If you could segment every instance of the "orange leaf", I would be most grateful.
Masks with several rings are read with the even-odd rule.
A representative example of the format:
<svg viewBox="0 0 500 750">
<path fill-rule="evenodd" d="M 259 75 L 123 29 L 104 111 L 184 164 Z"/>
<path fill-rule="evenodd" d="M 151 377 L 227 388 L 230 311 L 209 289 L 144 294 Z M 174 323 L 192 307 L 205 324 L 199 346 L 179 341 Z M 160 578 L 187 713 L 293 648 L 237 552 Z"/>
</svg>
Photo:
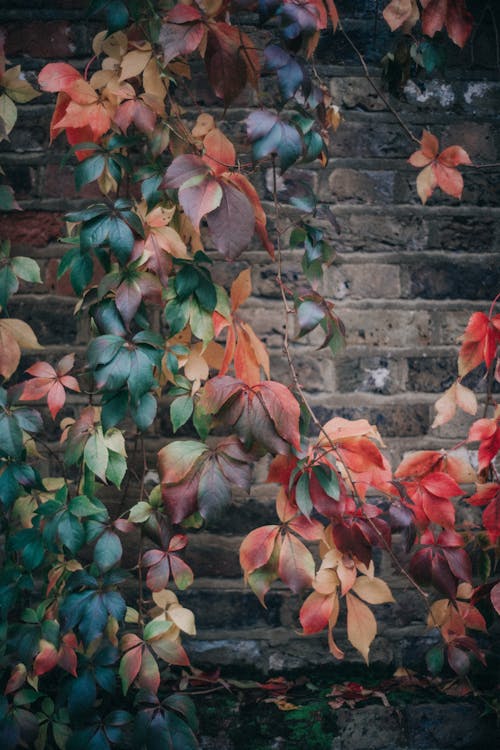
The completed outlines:
<svg viewBox="0 0 500 750">
<path fill-rule="evenodd" d="M 361 654 L 368 665 L 369 659 L 369 652 L 371 644 L 376 635 L 377 629 L 376 619 L 370 609 L 354 595 L 347 593 L 346 597 L 347 605 L 347 632 L 348 638 L 351 643 Z"/>
<path fill-rule="evenodd" d="M 240 564 L 244 571 L 246 577 L 251 573 L 257 569 L 264 566 L 270 559 L 279 530 L 278 525 L 269 525 L 252 530 L 244 540 L 240 548 Z"/>
<path fill-rule="evenodd" d="M 227 172 L 229 168 L 235 166 L 236 158 L 236 153 L 233 145 L 220 129 L 214 128 L 208 132 L 203 141 L 204 151 L 203 159 L 212 169 L 215 174 L 219 175 Z"/>
<path fill-rule="evenodd" d="M 240 273 L 233 282 L 231 286 L 231 290 L 230 294 L 231 298 L 231 309 L 234 311 L 247 300 L 251 293 L 252 289 L 251 276 L 251 272 L 249 268 L 247 268 Z"/>
<path fill-rule="evenodd" d="M 408 33 L 418 21 L 420 16 L 416 0 L 393 0 L 383 9 L 383 17 L 393 32 L 402 26 L 404 32 Z"/>
</svg>

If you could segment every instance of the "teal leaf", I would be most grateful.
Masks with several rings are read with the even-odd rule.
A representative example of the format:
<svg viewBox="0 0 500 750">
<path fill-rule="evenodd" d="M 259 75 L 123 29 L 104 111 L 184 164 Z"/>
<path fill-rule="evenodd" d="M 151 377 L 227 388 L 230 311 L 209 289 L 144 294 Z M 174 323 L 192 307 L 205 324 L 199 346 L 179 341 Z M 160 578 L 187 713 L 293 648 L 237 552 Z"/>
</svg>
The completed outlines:
<svg viewBox="0 0 500 750">
<path fill-rule="evenodd" d="M 117 534 L 107 529 L 98 540 L 94 549 L 94 560 L 102 572 L 106 572 L 118 564 L 122 557 L 123 550 L 121 542 Z"/>
</svg>

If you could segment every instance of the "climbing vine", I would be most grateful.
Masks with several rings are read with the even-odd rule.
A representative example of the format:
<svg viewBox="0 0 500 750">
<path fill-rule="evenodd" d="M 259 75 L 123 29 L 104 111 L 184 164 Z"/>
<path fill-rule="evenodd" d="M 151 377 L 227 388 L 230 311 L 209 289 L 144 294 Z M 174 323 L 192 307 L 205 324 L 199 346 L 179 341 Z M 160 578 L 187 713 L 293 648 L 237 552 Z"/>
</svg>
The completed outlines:
<svg viewBox="0 0 500 750">
<path fill-rule="evenodd" d="M 321 294 L 323 273 L 334 257 L 313 191 L 285 177 L 293 164 L 325 163 L 342 115 L 312 63 L 321 33 L 328 27 L 347 38 L 333 0 L 266 0 L 258 4 L 213 0 L 182 3 L 92 0 L 90 13 L 104 13 L 106 28 L 93 39 L 93 55 L 83 73 L 65 62 L 47 64 L 37 77 L 41 92 L 58 94 L 50 127 L 50 139 L 67 138 L 75 168 L 76 190 L 95 182 L 102 196 L 66 216 L 65 250 L 58 276 L 68 275 L 78 301 L 76 313 L 89 319 L 91 334 L 83 362 L 69 352 L 57 362 L 38 361 L 19 375 L 21 351 L 41 348 L 26 322 L 9 316 L 9 304 L 21 281 L 40 282 L 39 268 L 32 258 L 11 256 L 8 242 L 2 243 L 0 263 L 0 494 L 4 546 L 0 584 L 3 683 L 0 716 L 1 746 L 103 750 L 116 747 L 195 749 L 197 720 L 190 697 L 171 689 L 171 676 L 190 667 L 181 634 L 195 635 L 194 615 L 182 605 L 182 594 L 194 577 L 183 557 L 188 529 L 201 527 L 231 502 L 232 487 L 250 490 L 253 464 L 270 455 L 269 482 L 277 485 L 276 523 L 252 530 L 241 545 L 240 560 L 246 581 L 262 602 L 277 578 L 295 593 L 306 593 L 298 618 L 305 635 L 325 630 L 333 657 L 344 658 L 335 638 L 339 614 L 346 609 L 348 639 L 367 662 L 377 627 L 373 606 L 394 601 L 388 585 L 375 571 L 373 549 L 382 548 L 422 598 L 430 626 L 439 629 L 443 641 L 428 653 L 428 667 L 437 674 L 446 662 L 460 676 L 466 675 L 472 658 L 485 663 L 484 651 L 470 631 L 486 631 L 494 610 L 500 611 L 500 583 L 493 577 L 500 532 L 500 483 L 494 461 L 500 449 L 500 408 L 493 398 L 493 383 L 499 380 L 500 315 L 493 300 L 489 313 L 474 312 L 462 337 L 456 381 L 436 403 L 435 427 L 451 419 L 458 408 L 477 416 L 477 396 L 461 381 L 482 366 L 489 373 L 483 416 L 476 418 L 463 442 L 447 451 L 424 450 L 409 454 L 392 472 L 379 431 L 366 421 L 334 417 L 323 425 L 307 401 L 294 362 L 290 318 L 296 317 L 296 337 L 321 332 L 322 345 L 334 354 L 343 347 L 344 329 L 333 302 Z M 274 259 L 286 326 L 283 348 L 290 368 L 290 386 L 272 379 L 268 351 L 251 326 L 251 266 L 235 275 L 228 289 L 215 281 L 217 265 L 245 257 L 256 242 Z M 392 0 L 383 11 L 389 27 L 411 33 L 414 64 L 432 70 L 440 59 L 433 37 L 444 27 L 453 43 L 463 47 L 473 25 L 463 0 Z M 424 204 L 436 188 L 459 199 L 464 185 L 458 166 L 472 164 L 461 145 L 441 147 L 434 133 L 413 134 L 395 113 L 410 140 L 409 162 L 420 170 L 415 187 Z M 16 67 L 8 69 L 1 54 L 0 137 L 7 137 L 16 122 L 16 105 L 39 95 Z M 144 438 L 161 408 L 169 411 L 171 435 L 151 467 Z M 282 259 L 289 249 L 302 252 L 303 285 L 293 290 L 282 281 Z M 250 90 L 258 104 L 244 122 L 245 143 L 225 116 Z M 201 79 L 221 104 L 218 121 L 192 94 Z M 243 20 L 256 8 L 267 34 L 265 47 L 258 49 Z M 270 177 L 273 205 L 262 205 L 254 177 L 263 168 Z M 477 521 L 464 526 L 457 520 L 456 501 L 481 508 Z M 406 569 L 393 551 L 393 533 L 402 531 L 411 561 Z M 299 220 L 285 218 L 281 203 L 284 188 Z M 49 418 L 61 439 L 56 450 L 44 436 Z M 3 185 L 0 195 L 4 209 L 16 207 L 12 191 Z M 65 409 L 68 391 L 76 407 L 73 417 Z M 160 482 L 151 488 L 148 479 L 157 468 Z M 180 428 L 191 431 L 189 439 L 175 437 Z M 138 551 L 131 564 L 123 546 Z"/>
</svg>

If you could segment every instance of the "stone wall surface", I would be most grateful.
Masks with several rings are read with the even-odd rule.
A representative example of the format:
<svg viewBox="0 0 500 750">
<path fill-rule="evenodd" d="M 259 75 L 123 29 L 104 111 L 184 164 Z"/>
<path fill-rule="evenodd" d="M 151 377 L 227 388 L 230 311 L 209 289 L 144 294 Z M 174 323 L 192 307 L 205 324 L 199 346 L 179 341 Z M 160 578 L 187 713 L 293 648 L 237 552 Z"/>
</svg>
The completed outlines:
<svg viewBox="0 0 500 750">
<path fill-rule="evenodd" d="M 463 438 L 466 420 L 459 417 L 439 430 L 431 430 L 434 400 L 455 378 L 456 340 L 473 310 L 487 311 L 499 287 L 500 185 L 496 168 L 465 170 L 465 191 L 461 202 L 438 193 L 422 207 L 415 190 L 416 171 L 406 162 L 413 148 L 391 114 L 370 88 L 354 55 L 341 37 L 325 34 L 320 43 L 318 71 L 329 80 L 334 101 L 341 107 L 344 121 L 332 141 L 332 159 L 325 170 L 309 165 L 299 175 L 316 190 L 322 207 L 329 206 L 335 216 L 336 229 L 324 222 L 337 253 L 324 285 L 347 329 L 347 349 L 333 360 L 311 337 L 293 347 L 299 374 L 311 403 L 324 421 L 334 415 L 369 418 L 383 435 L 393 464 L 409 449 L 451 446 Z M 259 466 L 250 498 L 238 495 L 226 516 L 193 537 L 187 555 L 197 577 L 194 585 L 181 599 L 195 611 L 199 636 L 188 645 L 195 664 L 235 666 L 265 672 L 325 665 L 330 660 L 324 636 L 301 638 L 297 635 L 299 599 L 279 584 L 269 595 L 266 610 L 243 584 L 238 559 L 239 542 L 254 526 L 273 521 L 273 488 L 264 484 L 265 466 Z M 11 314 L 28 320 L 51 359 L 73 350 L 83 357 L 87 332 L 85 321 L 73 316 L 74 301 L 67 279 L 57 280 L 56 269 L 64 248 L 57 243 L 66 211 L 85 205 L 96 195 L 90 187 L 76 194 L 70 166 L 60 167 L 66 146 L 61 137 L 49 148 L 48 133 L 54 98 L 46 95 L 19 109 L 19 120 L 9 139 L 0 145 L 0 161 L 24 211 L 0 215 L 0 236 L 10 238 L 16 253 L 34 257 L 42 264 L 43 287 L 23 287 L 11 306 Z M 475 32 L 474 52 L 451 49 L 447 74 L 408 83 L 400 100 L 390 99 L 415 132 L 431 127 L 444 145 L 463 144 L 474 162 L 500 162 L 500 83 L 493 23 L 483 22 Z M 5 0 L 0 5 L 0 24 L 7 32 L 7 56 L 13 64 L 21 63 L 30 78 L 48 61 L 68 60 L 82 70 L 90 58 L 91 39 L 102 24 L 84 18 L 84 0 Z M 396 604 L 379 607 L 380 634 L 374 644 L 372 663 L 392 668 L 401 664 L 418 668 L 434 634 L 424 631 L 422 609 L 414 594 L 393 573 L 389 560 L 380 559 L 381 573 L 394 587 Z M 274 377 L 291 382 L 281 354 L 283 316 L 271 261 L 257 246 L 244 256 L 252 267 L 254 294 L 247 307 L 253 326 L 271 350 Z M 374 27 L 375 1 L 337 2 L 346 27 L 367 54 L 375 79 L 380 82 L 379 60 L 392 43 L 381 18 Z M 151 457 L 164 444 L 170 430 L 166 413 L 146 437 Z M 229 113 L 225 127 L 235 136 L 248 109 L 245 101 Z M 299 279 L 299 258 L 291 252 L 284 256 L 284 281 Z M 222 278 L 233 279 L 243 262 L 218 270 Z M 346 728 L 339 748 L 366 747 L 352 740 Z M 263 199 L 270 202 L 263 175 L 257 175 L 257 185 Z M 347 660 L 358 663 L 358 656 L 347 647 Z"/>
</svg>

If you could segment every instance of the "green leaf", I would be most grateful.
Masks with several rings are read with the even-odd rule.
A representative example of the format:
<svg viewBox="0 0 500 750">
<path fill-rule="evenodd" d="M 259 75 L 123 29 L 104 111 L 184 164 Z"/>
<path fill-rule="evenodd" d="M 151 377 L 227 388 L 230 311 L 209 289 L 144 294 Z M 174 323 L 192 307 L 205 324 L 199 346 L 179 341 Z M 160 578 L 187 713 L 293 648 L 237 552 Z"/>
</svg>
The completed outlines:
<svg viewBox="0 0 500 750">
<path fill-rule="evenodd" d="M 71 514 L 79 518 L 95 515 L 102 512 L 102 507 L 95 505 L 86 495 L 80 495 L 71 499 L 68 505 L 69 510 Z"/>
<path fill-rule="evenodd" d="M 17 278 L 9 266 L 0 267 L 0 308 L 5 308 L 10 297 L 17 292 L 19 285 Z"/>
<path fill-rule="evenodd" d="M 321 465 L 315 465 L 312 470 L 316 478 L 327 495 L 335 500 L 338 500 L 340 496 L 340 489 L 337 475 L 333 470 Z"/>
<path fill-rule="evenodd" d="M 136 404 L 131 403 L 130 408 L 131 415 L 137 427 L 140 431 L 144 431 L 151 425 L 155 418 L 157 410 L 157 399 L 150 393 L 146 393 L 138 400 Z"/>
<path fill-rule="evenodd" d="M 215 286 L 210 280 L 200 276 L 199 283 L 195 291 L 195 296 L 201 307 L 211 313 L 215 310 L 217 303 L 217 295 Z"/>
<path fill-rule="evenodd" d="M 201 308 L 199 304 L 193 299 L 190 304 L 190 315 L 189 320 L 192 332 L 198 339 L 202 340 L 204 344 L 208 344 L 214 337 L 214 331 L 212 318 L 211 314 Z"/>
<path fill-rule="evenodd" d="M 75 170 L 75 183 L 78 193 L 84 185 L 98 179 L 101 175 L 106 165 L 106 158 L 101 152 L 90 156 L 79 163 Z"/>
<path fill-rule="evenodd" d="M 312 300 L 306 300 L 300 303 L 297 309 L 297 317 L 300 329 L 298 336 L 301 337 L 305 335 L 311 331 L 322 321 L 325 316 L 325 312 L 318 303 Z"/>
<path fill-rule="evenodd" d="M 188 394 L 177 398 L 171 403 L 170 410 L 170 417 L 174 433 L 189 420 L 193 412 L 193 399 Z"/>
<path fill-rule="evenodd" d="M 75 257 L 71 265 L 70 276 L 70 281 L 75 292 L 78 296 L 82 295 L 85 289 L 91 281 L 93 273 L 93 262 L 91 257 L 87 254 L 81 254 Z"/>
<path fill-rule="evenodd" d="M 61 544 L 69 550 L 71 554 L 75 554 L 82 547 L 86 540 L 85 537 L 85 531 L 79 520 L 75 516 L 68 512 L 63 512 L 61 519 L 58 524 L 58 537 Z"/>
<path fill-rule="evenodd" d="M 143 523 L 149 519 L 153 511 L 153 509 L 149 503 L 145 501 L 140 501 L 130 508 L 129 516 L 129 520 L 134 523 Z"/>
<path fill-rule="evenodd" d="M 426 654 L 426 663 L 429 670 L 433 675 L 438 675 L 442 671 L 444 664 L 444 648 L 440 645 L 436 645 L 429 650 Z"/>
<path fill-rule="evenodd" d="M 184 264 L 175 276 L 174 287 L 178 297 L 182 300 L 186 299 L 191 296 L 198 285 L 200 277 L 196 268 L 191 264 Z"/>
<path fill-rule="evenodd" d="M 173 299 L 165 306 L 165 318 L 166 322 L 169 327 L 169 335 L 174 336 L 185 328 L 188 322 L 190 313 L 190 300 L 185 300 L 180 303 L 177 299 Z"/>
<path fill-rule="evenodd" d="M 101 364 L 106 364 L 111 361 L 126 343 L 122 337 L 110 334 L 95 337 L 91 342 L 87 350 L 87 359 L 92 369 Z"/>
<path fill-rule="evenodd" d="M 97 430 L 90 435 L 85 445 L 83 457 L 85 463 L 91 472 L 92 472 L 104 482 L 106 481 L 106 469 L 108 462 L 108 452 L 104 442 L 103 434 L 101 430 Z"/>
<path fill-rule="evenodd" d="M 0 414 L 0 456 L 5 456 L 15 458 L 19 457 L 22 451 L 23 445 L 23 437 L 21 428 L 16 420 L 13 416 L 4 412 Z"/>
<path fill-rule="evenodd" d="M 112 568 L 121 560 L 123 551 L 121 542 L 117 534 L 109 530 L 104 532 L 97 542 L 94 549 L 94 560 L 102 572 L 106 572 Z"/>
<path fill-rule="evenodd" d="M 106 478 L 118 488 L 119 488 L 127 470 L 127 465 L 126 458 L 122 455 L 112 450 L 108 450 L 108 464 L 106 470 Z"/>
<path fill-rule="evenodd" d="M 10 266 L 18 278 L 31 283 L 41 283 L 40 269 L 38 264 L 34 259 L 27 257 L 13 257 Z"/>
<path fill-rule="evenodd" d="M 128 224 L 118 217 L 113 216 L 108 219 L 108 230 L 107 228 L 109 246 L 116 256 L 119 262 L 123 265 L 128 261 L 134 245 L 134 235 Z"/>
<path fill-rule="evenodd" d="M 104 430 L 107 430 L 120 422 L 126 415 L 128 403 L 128 390 L 122 390 L 115 394 L 104 397 L 104 393 L 102 404 L 101 419 Z"/>
<path fill-rule="evenodd" d="M 299 509 L 308 519 L 313 509 L 313 505 L 309 490 L 309 477 L 307 472 L 303 472 L 299 478 L 296 485 L 296 501 Z"/>
</svg>

